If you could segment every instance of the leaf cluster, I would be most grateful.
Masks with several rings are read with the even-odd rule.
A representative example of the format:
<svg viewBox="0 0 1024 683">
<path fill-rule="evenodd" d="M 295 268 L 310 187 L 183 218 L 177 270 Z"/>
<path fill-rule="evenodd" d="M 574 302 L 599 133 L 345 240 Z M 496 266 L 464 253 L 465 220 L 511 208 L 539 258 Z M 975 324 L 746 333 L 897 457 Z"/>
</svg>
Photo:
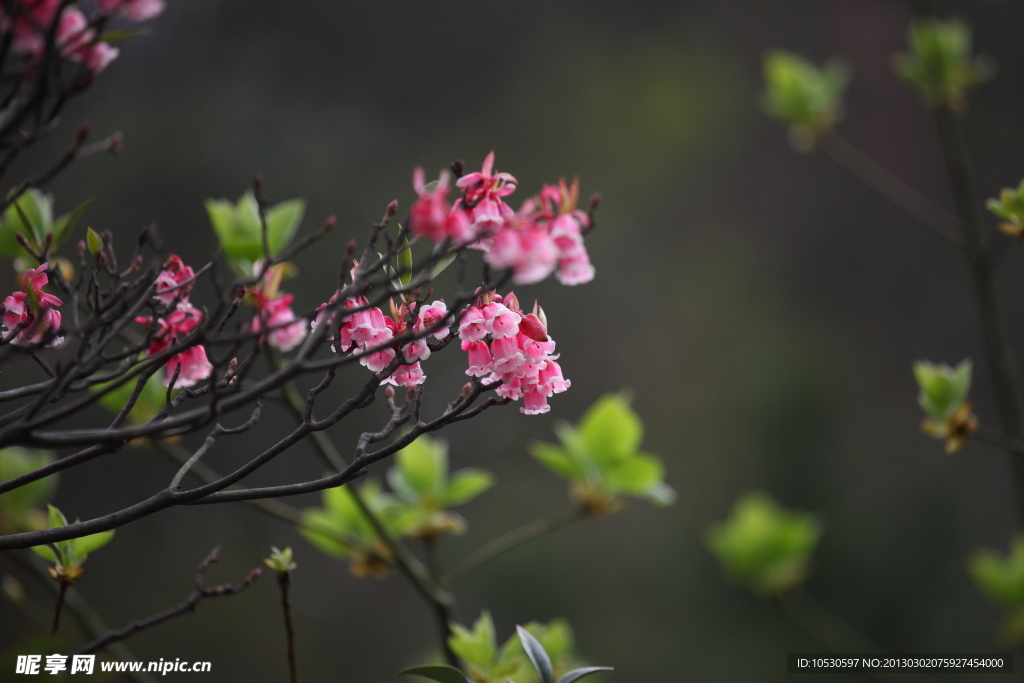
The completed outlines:
<svg viewBox="0 0 1024 683">
<path fill-rule="evenodd" d="M 963 110 L 967 91 L 994 76 L 994 64 L 985 56 L 972 56 L 972 38 L 970 29 L 964 22 L 957 20 L 924 19 L 913 22 L 909 30 L 908 43 L 909 53 L 896 56 L 894 64 L 897 73 L 918 90 L 930 107 L 958 111 Z"/>
<path fill-rule="evenodd" d="M 56 566 L 47 570 L 59 582 L 67 584 L 73 583 L 82 573 L 82 567 L 89 554 L 101 548 L 110 542 L 116 533 L 112 530 L 46 545 L 36 546 L 31 550 Z M 67 519 L 59 509 L 52 505 L 48 505 L 50 528 L 56 528 L 68 525 Z"/>
<path fill-rule="evenodd" d="M 769 115 L 790 126 L 790 140 L 794 147 L 802 151 L 813 149 L 831 129 L 842 113 L 842 97 L 849 81 L 849 71 L 840 61 L 833 60 L 819 67 L 797 54 L 780 50 L 774 50 L 764 54 L 763 69 L 766 87 L 762 97 L 762 106 Z"/>
<path fill-rule="evenodd" d="M 994 551 L 985 549 L 977 550 L 968 561 L 968 572 L 980 590 L 993 602 L 1009 611 L 1009 615 L 1002 628 L 1001 635 L 1008 642 L 1024 642 L 1024 535 L 1017 537 L 1012 543 L 1008 554 L 1003 556 Z"/>
<path fill-rule="evenodd" d="M 555 427 L 561 446 L 540 442 L 531 443 L 530 451 L 534 458 L 554 473 L 571 481 L 571 495 L 595 514 L 617 510 L 620 506 L 618 497 L 625 495 L 645 498 L 657 505 L 669 505 L 675 500 L 675 492 L 664 480 L 664 469 L 658 457 L 640 450 L 643 434 L 643 423 L 629 405 L 629 399 L 621 394 L 607 394 L 585 413 L 576 427 L 563 423 Z"/>
<path fill-rule="evenodd" d="M 237 202 L 221 199 L 208 199 L 205 204 L 209 218 L 225 255 L 231 263 L 245 275 L 252 275 L 252 265 L 262 259 L 277 255 L 287 247 L 294 237 L 304 215 L 306 203 L 303 199 L 289 200 L 268 208 L 266 213 L 267 243 L 271 253 L 264 254 L 262 227 L 259 212 L 259 205 L 252 191 L 247 191 Z"/>
</svg>

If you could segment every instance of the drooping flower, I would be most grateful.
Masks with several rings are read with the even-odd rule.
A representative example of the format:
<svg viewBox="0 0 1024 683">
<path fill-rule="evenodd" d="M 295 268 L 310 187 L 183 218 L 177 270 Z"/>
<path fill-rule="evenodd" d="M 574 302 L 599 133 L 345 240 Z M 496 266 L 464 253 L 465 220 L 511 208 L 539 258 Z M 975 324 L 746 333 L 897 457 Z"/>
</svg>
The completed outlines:
<svg viewBox="0 0 1024 683">
<path fill-rule="evenodd" d="M 511 400 L 525 399 L 521 412 L 532 415 L 549 411 L 548 398 L 569 388 L 571 383 L 564 378 L 555 353 L 555 342 L 548 335 L 544 312 L 535 303 L 534 312 L 527 314 L 520 309 L 517 298 L 511 292 L 503 297 L 494 292 L 486 292 L 462 312 L 460 328 L 461 348 L 467 353 L 468 363 L 467 376 L 482 377 L 481 384 L 494 387 L 496 393 L 503 398 Z"/>
<path fill-rule="evenodd" d="M 515 192 L 517 179 L 507 173 L 493 173 L 494 151 L 488 154 L 483 163 L 481 171 L 466 174 L 455 183 L 464 195 L 456 201 L 453 207 L 453 213 L 462 213 L 468 220 L 478 238 L 471 246 L 486 252 L 491 249 L 494 234 L 508 221 L 513 218 L 514 212 L 502 199 Z"/>
<path fill-rule="evenodd" d="M 56 30 L 55 41 L 61 55 L 66 57 L 82 49 L 95 38 L 95 31 L 89 28 L 89 23 L 84 14 L 76 8 L 68 7 L 61 14 Z"/>
<path fill-rule="evenodd" d="M 390 384 L 394 386 L 404 386 L 410 388 L 414 387 L 425 382 L 426 377 L 422 370 L 419 361 L 409 365 L 402 365 L 390 376 L 384 380 L 384 384 Z"/>
<path fill-rule="evenodd" d="M 132 22 L 142 22 L 154 18 L 163 12 L 166 4 L 161 0 L 97 0 L 97 4 L 102 11 L 108 14 L 120 13 Z"/>
<path fill-rule="evenodd" d="M 164 316 L 154 319 L 148 316 L 137 317 L 136 322 L 146 325 L 155 324 L 156 329 L 153 338 L 147 351 L 147 355 L 153 355 L 165 350 L 182 337 L 187 337 L 202 321 L 203 313 L 187 302 L 179 302 L 176 309 Z M 190 387 L 210 376 L 213 369 L 207 358 L 203 345 L 194 345 L 170 357 L 165 364 L 165 385 L 169 385 L 177 370 L 178 374 L 175 386 L 181 388 Z"/>
<path fill-rule="evenodd" d="M 47 293 L 42 289 L 50 282 L 47 273 L 50 264 L 44 263 L 36 268 L 25 271 L 21 278 L 24 291 L 15 292 L 3 301 L 3 338 L 8 339 L 16 329 L 21 329 L 14 338 L 8 341 L 13 344 L 24 346 L 45 344 L 48 348 L 63 344 L 63 337 L 58 335 L 61 324 L 61 313 L 53 308 L 64 303 L 56 296 Z"/>
<path fill-rule="evenodd" d="M 476 232 L 469 217 L 462 211 L 453 211 L 446 198 L 449 190 L 448 173 L 442 173 L 434 188 L 428 189 L 424 181 L 424 170 L 418 166 L 413 173 L 413 187 L 419 196 L 410 209 L 410 230 L 417 235 L 423 235 L 435 243 L 439 243 L 449 238 L 458 245 L 475 240 Z"/>
<path fill-rule="evenodd" d="M 193 278 L 195 274 L 192 268 L 186 265 L 179 256 L 172 254 L 157 277 L 156 282 L 156 293 L 153 297 L 166 306 L 171 306 L 175 300 L 188 301 L 193 283 L 181 284 Z"/>
<path fill-rule="evenodd" d="M 300 344 L 307 335 L 307 327 L 304 320 L 298 320 L 291 307 L 294 298 L 292 294 L 285 294 L 274 299 L 268 299 L 260 294 L 253 297 L 258 301 L 257 312 L 252 321 L 252 332 L 258 332 L 265 327 L 271 330 L 268 336 L 269 343 L 283 352 L 288 352 Z"/>
<path fill-rule="evenodd" d="M 99 42 L 79 52 L 79 55 L 89 72 L 94 76 L 102 71 L 119 56 L 119 48 L 112 46 L 105 42 Z"/>
</svg>

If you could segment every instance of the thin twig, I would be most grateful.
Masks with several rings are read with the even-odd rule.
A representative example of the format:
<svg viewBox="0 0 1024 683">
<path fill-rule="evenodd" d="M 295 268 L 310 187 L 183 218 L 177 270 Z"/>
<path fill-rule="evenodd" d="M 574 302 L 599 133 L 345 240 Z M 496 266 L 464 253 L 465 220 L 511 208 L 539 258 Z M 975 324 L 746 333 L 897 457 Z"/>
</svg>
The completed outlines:
<svg viewBox="0 0 1024 683">
<path fill-rule="evenodd" d="M 443 577 L 442 584 L 448 587 L 455 587 L 471 574 L 495 558 L 527 542 L 534 540 L 588 518 L 586 507 L 575 506 L 535 520 L 495 538 L 478 549 L 458 564 Z"/>
<path fill-rule="evenodd" d="M 204 599 L 234 595 L 248 588 L 263 573 L 260 568 L 253 569 L 244 580 L 236 584 L 227 584 L 210 587 L 204 586 L 204 579 L 209 566 L 219 560 L 220 546 L 214 548 L 198 567 L 195 583 L 195 589 L 185 601 L 153 616 L 131 622 L 121 629 L 111 631 L 78 649 L 74 654 L 89 654 L 105 647 L 111 643 L 129 638 L 137 633 L 189 612 L 194 612 L 199 602 Z"/>
</svg>

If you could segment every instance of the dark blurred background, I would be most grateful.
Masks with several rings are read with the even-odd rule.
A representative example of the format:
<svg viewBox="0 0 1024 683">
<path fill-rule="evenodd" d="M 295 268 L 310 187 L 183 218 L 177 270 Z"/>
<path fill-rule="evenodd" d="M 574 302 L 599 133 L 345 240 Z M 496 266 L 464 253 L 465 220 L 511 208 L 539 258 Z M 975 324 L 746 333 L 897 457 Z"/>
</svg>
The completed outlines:
<svg viewBox="0 0 1024 683">
<path fill-rule="evenodd" d="M 237 198 L 261 170 L 272 202 L 300 196 L 310 202 L 303 231 L 336 213 L 340 225 L 325 243 L 297 258 L 302 277 L 287 284 L 305 310 L 331 293 L 347 240 L 362 237 L 393 197 L 408 205 L 412 167 L 436 171 L 459 157 L 472 169 L 494 148 L 499 169 L 516 174 L 525 197 L 544 182 L 580 174 L 584 197 L 599 189 L 605 197 L 589 245 L 598 275 L 593 283 L 570 290 L 551 281 L 517 290 L 521 300 L 542 299 L 572 387 L 543 418 L 526 418 L 511 406 L 447 431 L 454 467 L 475 465 L 497 473 L 500 485 L 465 508 L 470 531 L 443 546 L 449 564 L 497 533 L 566 504 L 566 487 L 526 455 L 529 439 L 551 439 L 556 420 L 575 420 L 602 393 L 628 388 L 647 427 L 644 448 L 663 457 L 679 501 L 665 511 L 637 501 L 623 514 L 560 532 L 491 563 L 458 590 L 465 622 L 490 608 L 502 639 L 523 621 L 565 616 L 576 630 L 580 655 L 617 668 L 614 681 L 783 680 L 785 652 L 821 648 L 777 611 L 726 580 L 704 546 L 705 529 L 747 491 L 763 488 L 784 504 L 820 513 L 826 528 L 806 591 L 891 652 L 993 651 L 999 614 L 968 581 L 965 556 L 979 546 L 1006 549 L 1015 517 L 1005 454 L 976 443 L 951 457 L 921 435 L 911 361 L 976 359 L 975 406 L 983 424 L 996 422 L 966 269 L 959 255 L 820 156 L 795 154 L 780 127 L 758 111 L 761 52 L 778 46 L 821 60 L 840 54 L 854 71 L 841 133 L 918 189 L 951 208 L 935 127 L 916 97 L 892 74 L 891 55 L 904 47 L 909 12 L 904 3 L 884 0 L 691 0 L 680 2 L 367 3 L 173 0 L 147 36 L 123 42 L 121 56 L 64 118 L 68 124 L 35 159 L 65 148 L 79 119 L 90 118 L 97 133 L 125 132 L 123 158 L 92 158 L 73 167 L 53 186 L 60 213 L 96 196 L 85 222 L 129 241 L 140 227 L 155 220 L 170 248 L 197 265 L 217 247 L 202 204 L 207 197 Z M 78 588 L 113 626 L 157 611 L 187 596 L 197 562 L 218 542 L 224 559 L 210 574 L 211 582 L 237 580 L 276 544 L 296 551 L 294 597 L 302 674 L 307 681 L 382 681 L 431 654 L 436 638 L 432 614 L 400 577 L 357 581 L 343 563 L 322 555 L 290 528 L 241 505 L 170 510 L 118 530 L 115 542 L 91 558 Z M 140 659 L 210 660 L 218 682 L 285 680 L 284 638 L 274 581 L 267 576 L 243 596 L 203 603 L 198 612 L 128 641 Z M 964 16 L 975 28 L 977 46 L 999 63 L 998 78 L 973 94 L 966 125 L 984 197 L 1024 175 L 1022 3 L 991 0 L 936 3 L 941 16 Z M 135 447 L 64 474 L 55 501 L 71 517 L 88 518 L 131 503 L 164 487 L 175 468 L 154 451 Z M 1020 249 L 1010 244 L 998 274 L 1012 339 L 1024 353 Z M 276 406 L 267 410 L 261 432 L 218 445 L 209 464 L 226 470 L 291 422 Z M 451 352 L 429 361 L 427 391 L 435 409 L 459 390 L 463 359 Z M 303 444 L 253 478 L 255 484 L 318 477 L 320 463 Z M 0 601 L 0 649 L 23 651 L 31 622 Z M 330 431 L 344 454 L 367 421 Z M 361 367 L 337 383 L 348 390 L 363 376 Z M 301 507 L 320 505 L 312 496 L 290 501 Z M 359 419 L 380 423 L 379 407 Z"/>
</svg>

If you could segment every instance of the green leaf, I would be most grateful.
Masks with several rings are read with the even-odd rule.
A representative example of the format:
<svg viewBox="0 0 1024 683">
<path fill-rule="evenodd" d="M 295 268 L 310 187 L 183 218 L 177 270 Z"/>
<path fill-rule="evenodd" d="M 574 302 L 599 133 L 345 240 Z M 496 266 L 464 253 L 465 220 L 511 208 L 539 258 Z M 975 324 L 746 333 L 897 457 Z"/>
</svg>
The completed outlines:
<svg viewBox="0 0 1024 683">
<path fill-rule="evenodd" d="M 56 507 L 51 504 L 47 504 L 50 524 L 50 528 L 57 528 L 67 526 L 68 522 L 62 512 Z"/>
<path fill-rule="evenodd" d="M 101 548 L 107 544 L 113 539 L 115 532 L 111 530 L 74 539 L 70 541 L 75 554 L 80 560 L 84 560 L 87 555 Z"/>
<path fill-rule="evenodd" d="M 605 467 L 629 457 L 636 453 L 642 440 L 643 434 L 642 424 L 623 396 L 615 394 L 607 394 L 586 412 L 577 427 L 580 436 L 588 451 L 598 464 Z"/>
<path fill-rule="evenodd" d="M 675 501 L 677 496 L 675 489 L 666 483 L 659 482 L 643 493 L 652 504 L 661 507 L 672 505 Z"/>
<path fill-rule="evenodd" d="M 102 249 L 102 241 L 99 235 L 91 227 L 87 227 L 87 247 L 91 255 L 96 256 L 99 254 Z"/>
<path fill-rule="evenodd" d="M 208 199 L 205 205 L 212 225 L 225 255 L 232 261 L 243 259 L 253 263 L 263 257 L 262 232 L 259 220 L 257 204 L 251 192 L 247 192 L 236 204 L 223 200 Z"/>
<path fill-rule="evenodd" d="M 321 509 L 308 509 L 303 512 L 302 522 L 298 529 L 301 534 L 315 547 L 327 555 L 347 560 L 356 554 L 351 546 L 337 540 L 338 535 L 343 537 L 346 530 L 333 516 Z"/>
<path fill-rule="evenodd" d="M 59 563 L 57 556 L 51 546 L 47 545 L 41 545 L 39 546 L 30 547 L 32 551 L 39 556 L 55 565 Z"/>
<path fill-rule="evenodd" d="M 572 480 L 583 478 L 584 474 L 582 468 L 568 456 L 565 450 L 554 445 L 543 442 L 532 442 L 529 447 L 530 454 L 544 466 L 557 475 Z"/>
<path fill-rule="evenodd" d="M 894 64 L 898 74 L 916 88 L 928 104 L 934 108 L 943 108 L 956 111 L 963 109 L 967 91 L 991 77 L 994 72 L 994 64 L 988 58 L 972 56 L 972 40 L 970 28 L 961 21 L 955 20 L 944 21 L 931 18 L 914 21 L 910 26 L 908 38 L 908 53 L 897 56 Z"/>
<path fill-rule="evenodd" d="M 664 471 L 660 461 L 649 455 L 638 455 L 615 465 L 603 473 L 607 489 L 611 492 L 633 495 L 641 495 L 645 493 L 661 481 Z"/>
<path fill-rule="evenodd" d="M 41 505 L 51 497 L 58 481 L 58 475 L 55 474 L 35 481 L 0 495 L 0 525 L 8 533 L 31 530 L 31 515 L 38 514 L 34 509 Z M 38 451 L 17 447 L 0 448 L 0 481 L 8 481 L 37 470 L 53 462 L 53 454 L 47 451 Z"/>
<path fill-rule="evenodd" d="M 989 550 L 977 550 L 968 561 L 968 572 L 979 588 L 993 601 L 1009 609 L 1017 610 L 1024 609 L 1024 534 L 1014 539 L 1009 552 L 1005 558 L 996 552 Z"/>
<path fill-rule="evenodd" d="M 417 675 L 442 683 L 471 683 L 459 670 L 452 667 L 441 665 L 433 665 L 431 666 L 420 666 L 410 668 L 400 671 L 398 675 Z"/>
<path fill-rule="evenodd" d="M 444 503 L 448 506 L 460 505 L 474 498 L 493 486 L 495 478 L 493 474 L 483 470 L 472 468 L 467 468 L 456 472 L 451 477 Z"/>
<path fill-rule="evenodd" d="M 280 203 L 268 209 L 267 214 L 268 243 L 273 256 L 280 253 L 291 243 L 304 215 L 306 204 L 303 199 L 295 199 Z"/>
<path fill-rule="evenodd" d="M 414 492 L 420 496 L 431 494 L 440 499 L 447 482 L 448 463 L 447 448 L 443 442 L 421 436 L 397 453 L 396 459 L 404 481 Z"/>
<path fill-rule="evenodd" d="M 136 27 L 117 29 L 106 31 L 98 36 L 94 42 L 105 42 L 110 43 L 117 42 L 124 39 L 138 35 L 149 35 L 152 30 L 148 27 L 145 26 L 141 27 Z"/>
<path fill-rule="evenodd" d="M 58 248 L 69 237 L 78 221 L 94 200 L 90 198 L 68 213 L 57 218 L 52 224 L 53 246 Z"/>
<path fill-rule="evenodd" d="M 813 516 L 780 508 L 776 502 L 762 492 L 746 496 L 737 503 L 729 520 L 712 526 L 707 537 L 708 547 L 734 579 L 745 584 L 759 596 L 779 596 L 794 588 L 806 578 L 810 557 L 820 537 L 820 525 Z"/>
<path fill-rule="evenodd" d="M 166 388 L 164 384 L 165 374 L 163 369 L 158 369 L 146 382 L 127 418 L 128 422 L 134 425 L 142 424 L 152 419 L 166 405 Z M 132 379 L 103 395 L 99 400 L 100 404 L 109 411 L 116 414 L 126 405 L 135 387 L 136 382 Z M 110 382 L 92 386 L 92 390 L 99 391 L 108 386 Z"/>
<path fill-rule="evenodd" d="M 834 60 L 820 67 L 796 54 L 775 49 L 764 55 L 763 68 L 766 87 L 762 100 L 762 106 L 769 115 L 790 125 L 790 140 L 799 151 L 811 150 L 831 128 L 841 115 L 843 94 L 849 81 L 849 72 L 843 64 Z"/>
<path fill-rule="evenodd" d="M 458 256 L 459 252 L 457 251 L 452 251 L 439 259 L 432 269 L 431 274 L 431 279 L 435 278 L 439 275 L 453 263 Z"/>
<path fill-rule="evenodd" d="M 551 661 L 544 649 L 534 636 L 521 626 L 516 626 L 517 633 L 523 648 L 537 672 L 540 679 L 541 683 L 553 683 L 553 674 Z"/>
<path fill-rule="evenodd" d="M 572 683 L 585 677 L 602 671 L 611 671 L 615 669 L 611 667 L 595 666 L 593 667 L 585 667 L 576 669 L 568 672 L 560 678 L 558 679 L 557 683 Z"/>
<path fill-rule="evenodd" d="M 403 287 L 409 284 L 412 278 L 413 258 L 411 249 L 408 245 L 408 240 L 403 238 L 403 247 L 396 256 L 396 263 L 399 282 Z"/>
<path fill-rule="evenodd" d="M 925 361 L 914 363 L 913 370 L 920 389 L 919 402 L 923 410 L 937 421 L 944 421 L 950 416 L 965 402 L 970 389 L 972 365 L 970 359 L 966 359 L 954 368 L 944 364 L 935 364 Z"/>
</svg>

